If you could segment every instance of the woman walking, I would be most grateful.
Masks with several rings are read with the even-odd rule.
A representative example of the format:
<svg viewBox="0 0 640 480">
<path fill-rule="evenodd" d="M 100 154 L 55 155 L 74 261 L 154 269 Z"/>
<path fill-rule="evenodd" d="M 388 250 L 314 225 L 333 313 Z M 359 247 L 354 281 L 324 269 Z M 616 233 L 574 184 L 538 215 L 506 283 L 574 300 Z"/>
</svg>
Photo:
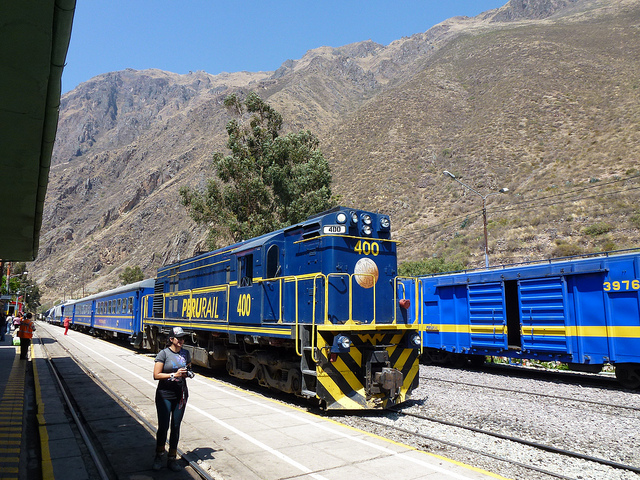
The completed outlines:
<svg viewBox="0 0 640 480">
<path fill-rule="evenodd" d="M 167 465 L 169 469 L 176 472 L 182 469 L 181 465 L 177 462 L 177 449 L 180 432 L 180 426 L 185 410 L 188 397 L 188 392 L 186 382 L 187 377 L 193 378 L 194 374 L 191 370 L 191 361 L 189 352 L 183 348 L 185 333 L 181 327 L 174 327 L 170 336 L 170 345 L 158 353 L 155 360 L 153 375 L 154 379 L 159 380 L 155 399 L 158 418 L 158 426 L 156 444 L 156 454 L 153 464 L 153 470 L 159 471 L 162 467 L 168 430 L 171 425 L 171 431 L 169 441 L 168 461 Z"/>
</svg>

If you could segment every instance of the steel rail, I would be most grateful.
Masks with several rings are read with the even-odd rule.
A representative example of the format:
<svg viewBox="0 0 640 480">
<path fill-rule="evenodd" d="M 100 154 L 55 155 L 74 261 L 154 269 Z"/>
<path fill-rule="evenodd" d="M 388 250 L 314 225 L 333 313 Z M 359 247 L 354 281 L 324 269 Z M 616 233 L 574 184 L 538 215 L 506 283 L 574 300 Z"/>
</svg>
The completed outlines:
<svg viewBox="0 0 640 480">
<path fill-rule="evenodd" d="M 480 429 L 480 428 L 468 426 L 409 412 L 405 412 L 399 409 L 390 409 L 390 411 L 415 418 L 454 427 L 468 430 L 474 432 L 525 445 L 542 450 L 574 458 L 585 460 L 622 470 L 631 471 L 635 473 L 640 473 L 640 467 L 636 467 L 605 459 L 563 449 L 549 445 L 542 444 L 516 437 Z"/>
<path fill-rule="evenodd" d="M 92 370 L 83 362 L 79 359 L 65 346 L 58 342 L 58 345 L 66 351 L 70 358 L 109 394 L 118 404 L 124 408 L 145 427 L 144 428 L 155 436 L 158 430 L 143 416 L 132 407 L 119 395 L 113 390 Z M 198 475 L 205 480 L 217 480 L 212 476 L 195 461 L 186 457 L 191 456 L 178 447 L 177 451 L 180 455 L 180 457 L 185 459 Z M 102 477 L 102 480 L 109 480 L 109 477 Z M 65 397 L 68 403 L 68 398 L 65 393 Z M 60 381 L 56 374 L 59 383 Z M 62 391 L 64 391 L 61 386 Z M 76 423 L 80 420 L 78 419 Z"/>
<path fill-rule="evenodd" d="M 564 480 L 577 480 L 576 478 L 567 476 L 546 470 L 530 465 L 486 452 L 486 451 L 476 449 L 455 443 L 432 436 L 412 431 L 399 427 L 374 420 L 369 418 L 367 421 L 377 425 L 402 432 L 412 436 L 415 436 L 467 451 L 514 465 L 530 470 Z"/>
<path fill-rule="evenodd" d="M 80 419 L 72 404 L 71 400 L 66 391 L 63 383 L 51 359 L 51 356 L 41 337 L 37 335 L 38 340 L 46 355 L 46 359 L 61 392 L 66 405 L 88 450 L 93 462 L 97 469 L 99 475 L 102 480 L 110 480 L 102 461 L 99 456 Z"/>
<path fill-rule="evenodd" d="M 445 379 L 441 379 L 424 375 L 420 375 L 420 379 L 424 379 L 432 381 L 436 381 L 468 386 L 495 390 L 542 397 L 576 402 L 623 409 L 635 411 L 640 411 L 640 407 L 628 406 L 616 404 L 612 404 L 590 400 L 585 400 L 581 399 L 548 394 L 507 388 L 503 387 L 496 387 L 492 386 Z"/>
</svg>

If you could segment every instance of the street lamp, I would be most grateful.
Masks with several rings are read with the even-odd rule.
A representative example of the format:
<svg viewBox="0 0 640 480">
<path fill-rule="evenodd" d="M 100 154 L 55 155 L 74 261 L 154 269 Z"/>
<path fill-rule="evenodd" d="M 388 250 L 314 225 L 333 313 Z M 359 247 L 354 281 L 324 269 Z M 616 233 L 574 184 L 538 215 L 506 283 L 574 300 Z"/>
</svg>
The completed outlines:
<svg viewBox="0 0 640 480">
<path fill-rule="evenodd" d="M 446 170 L 442 173 L 448 176 L 482 198 L 482 212 L 483 216 L 484 236 L 485 267 L 489 268 L 488 249 L 487 220 L 486 215 L 486 200 L 489 196 L 503 194 L 501 193 L 506 193 L 510 190 L 507 188 L 502 188 L 496 192 L 488 193 L 490 194 L 483 195 L 479 192 L 473 188 L 467 185 L 462 182 L 453 174 Z"/>
</svg>

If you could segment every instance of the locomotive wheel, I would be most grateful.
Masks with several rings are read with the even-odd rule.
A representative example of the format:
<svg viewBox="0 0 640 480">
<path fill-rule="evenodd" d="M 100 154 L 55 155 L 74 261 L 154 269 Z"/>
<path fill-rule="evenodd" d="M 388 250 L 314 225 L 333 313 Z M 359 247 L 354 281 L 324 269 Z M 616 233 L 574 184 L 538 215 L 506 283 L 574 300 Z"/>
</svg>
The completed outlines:
<svg viewBox="0 0 640 480">
<path fill-rule="evenodd" d="M 615 366 L 615 373 L 616 377 L 620 384 L 626 388 L 633 389 L 640 389 L 640 366 L 633 364 L 620 364 Z"/>
</svg>

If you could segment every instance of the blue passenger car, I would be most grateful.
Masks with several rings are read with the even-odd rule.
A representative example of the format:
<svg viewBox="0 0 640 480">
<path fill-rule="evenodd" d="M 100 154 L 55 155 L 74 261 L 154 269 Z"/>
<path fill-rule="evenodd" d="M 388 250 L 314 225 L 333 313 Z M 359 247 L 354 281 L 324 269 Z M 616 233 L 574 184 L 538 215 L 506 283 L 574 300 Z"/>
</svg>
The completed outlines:
<svg viewBox="0 0 640 480">
<path fill-rule="evenodd" d="M 74 307 L 72 319 L 71 328 L 80 331 L 89 331 L 93 326 L 93 296 L 89 296 L 74 302 Z"/>
<path fill-rule="evenodd" d="M 606 363 L 615 365 L 616 375 L 623 385 L 633 388 L 640 387 L 640 253 L 629 253 L 554 261 L 545 263 L 426 277 L 420 278 L 420 312 L 423 334 L 424 356 L 436 360 L 454 354 L 461 358 L 482 358 L 486 355 L 565 362 L 576 370 L 599 371 Z"/>
<path fill-rule="evenodd" d="M 149 279 L 123 286 L 87 297 L 76 302 L 76 317 L 74 321 L 74 325 L 90 326 L 96 332 L 109 337 L 134 338 L 141 342 L 142 322 L 143 311 L 149 306 L 142 300 L 153 293 L 154 279 Z"/>
<path fill-rule="evenodd" d="M 74 301 L 71 300 L 55 306 L 49 310 L 45 320 L 48 322 L 57 325 L 62 325 L 65 316 L 72 316 L 73 314 Z"/>
<path fill-rule="evenodd" d="M 340 207 L 292 226 L 218 250 L 181 261 L 158 270 L 153 299 L 153 308 L 144 319 L 146 338 L 152 350 L 160 349 L 172 326 L 180 326 L 193 334 L 186 347 L 191 350 L 194 363 L 206 366 L 225 365 L 230 374 L 245 379 L 255 379 L 264 385 L 287 392 L 318 399 L 326 408 L 343 409 L 382 408 L 404 401 L 417 384 L 419 335 L 417 319 L 408 316 L 398 302 L 416 285 L 397 285 L 396 241 L 391 240 L 389 216 Z"/>
</svg>

